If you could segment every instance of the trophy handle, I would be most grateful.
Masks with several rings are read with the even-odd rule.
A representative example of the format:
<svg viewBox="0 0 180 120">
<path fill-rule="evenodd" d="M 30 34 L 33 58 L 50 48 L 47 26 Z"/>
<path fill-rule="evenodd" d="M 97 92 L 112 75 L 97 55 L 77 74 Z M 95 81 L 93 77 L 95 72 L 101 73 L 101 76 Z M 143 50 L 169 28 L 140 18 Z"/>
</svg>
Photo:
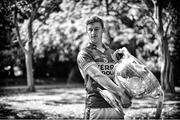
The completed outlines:
<svg viewBox="0 0 180 120">
<path fill-rule="evenodd" d="M 121 102 L 116 96 L 116 95 L 107 90 L 103 90 L 99 88 L 97 88 L 102 97 L 116 110 L 120 115 L 125 115 L 124 111 L 123 113 L 123 108 L 121 104 Z"/>
</svg>

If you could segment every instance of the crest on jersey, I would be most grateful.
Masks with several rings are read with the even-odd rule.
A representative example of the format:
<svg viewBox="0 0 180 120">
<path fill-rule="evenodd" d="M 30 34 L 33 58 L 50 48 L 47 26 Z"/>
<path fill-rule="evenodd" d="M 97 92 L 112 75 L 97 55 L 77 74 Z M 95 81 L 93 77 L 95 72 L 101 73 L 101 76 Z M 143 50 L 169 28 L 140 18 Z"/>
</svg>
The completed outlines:
<svg viewBox="0 0 180 120">
<path fill-rule="evenodd" d="M 103 61 L 106 63 L 108 63 L 108 59 L 107 58 L 103 58 Z"/>
</svg>

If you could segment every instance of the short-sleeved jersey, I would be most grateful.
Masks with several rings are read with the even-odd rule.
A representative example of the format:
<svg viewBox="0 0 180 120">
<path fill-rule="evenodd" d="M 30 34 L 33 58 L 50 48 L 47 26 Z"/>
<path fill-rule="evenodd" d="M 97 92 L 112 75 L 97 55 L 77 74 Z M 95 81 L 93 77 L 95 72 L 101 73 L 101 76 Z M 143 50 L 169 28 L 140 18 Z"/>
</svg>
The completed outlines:
<svg viewBox="0 0 180 120">
<path fill-rule="evenodd" d="M 85 85 L 87 93 L 87 103 L 86 101 L 87 106 L 91 107 L 92 108 L 104 108 L 111 107 L 102 97 L 99 93 L 97 89 L 98 87 L 102 89 L 105 89 L 99 84 L 91 77 L 86 73 L 86 69 L 91 65 L 93 64 L 97 64 L 102 73 L 106 75 L 112 80 L 113 80 L 114 76 L 113 68 L 114 68 L 115 63 L 113 59 L 112 60 L 112 55 L 114 51 L 108 47 L 104 45 L 103 46 L 105 49 L 104 53 L 97 49 L 95 45 L 90 44 L 89 46 L 85 48 L 80 51 L 77 58 L 77 62 L 79 67 L 79 69 L 85 81 Z"/>
</svg>

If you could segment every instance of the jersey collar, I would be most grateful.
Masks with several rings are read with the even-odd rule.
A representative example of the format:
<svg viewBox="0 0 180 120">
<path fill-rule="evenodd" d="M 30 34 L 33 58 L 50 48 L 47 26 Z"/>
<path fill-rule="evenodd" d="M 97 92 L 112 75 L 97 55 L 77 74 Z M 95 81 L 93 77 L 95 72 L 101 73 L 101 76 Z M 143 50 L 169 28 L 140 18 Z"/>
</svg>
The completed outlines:
<svg viewBox="0 0 180 120">
<path fill-rule="evenodd" d="M 99 50 L 95 44 L 91 43 L 89 43 L 88 47 L 90 47 L 94 49 L 98 49 Z M 109 48 L 104 44 L 102 44 L 102 46 L 105 50 L 105 51 Z"/>
</svg>

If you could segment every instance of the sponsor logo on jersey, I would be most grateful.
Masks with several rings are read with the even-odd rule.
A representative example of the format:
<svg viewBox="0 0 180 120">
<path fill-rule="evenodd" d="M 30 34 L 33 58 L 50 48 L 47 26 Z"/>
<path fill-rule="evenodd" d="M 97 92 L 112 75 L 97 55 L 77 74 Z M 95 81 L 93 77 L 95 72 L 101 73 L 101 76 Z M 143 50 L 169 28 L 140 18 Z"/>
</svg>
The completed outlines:
<svg viewBox="0 0 180 120">
<path fill-rule="evenodd" d="M 97 63 L 99 68 L 103 74 L 107 75 L 108 77 L 113 78 L 114 74 L 113 72 L 114 64 L 115 63 L 109 63 L 99 62 Z"/>
</svg>

